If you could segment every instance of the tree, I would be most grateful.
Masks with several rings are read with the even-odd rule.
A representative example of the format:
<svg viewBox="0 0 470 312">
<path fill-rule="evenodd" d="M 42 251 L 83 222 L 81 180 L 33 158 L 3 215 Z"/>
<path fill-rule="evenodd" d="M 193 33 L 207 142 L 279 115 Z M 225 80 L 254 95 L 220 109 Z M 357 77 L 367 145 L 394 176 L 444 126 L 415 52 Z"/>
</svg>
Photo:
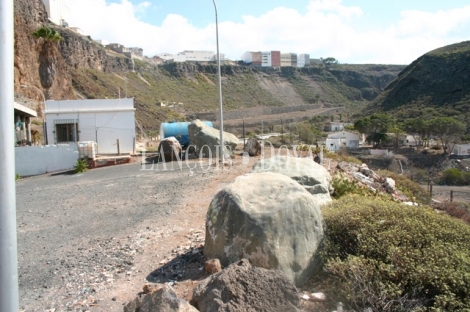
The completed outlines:
<svg viewBox="0 0 470 312">
<path fill-rule="evenodd" d="M 405 130 L 408 134 L 412 135 L 414 139 L 417 144 L 417 149 L 420 144 L 421 140 L 423 140 L 428 136 L 429 126 L 429 122 L 423 118 L 421 117 L 417 117 L 419 118 L 411 118 L 406 120 L 403 124 L 403 130 Z"/>
<path fill-rule="evenodd" d="M 354 124 L 354 128 L 358 130 L 359 132 L 367 134 L 368 140 L 373 141 L 377 145 L 384 141 L 387 137 L 386 133 L 390 130 L 395 123 L 395 120 L 391 117 L 385 114 L 376 113 L 369 116 L 364 117 L 358 120 Z"/>
<path fill-rule="evenodd" d="M 55 64 L 58 54 L 58 50 L 57 46 L 59 41 L 63 40 L 62 36 L 55 30 L 45 26 L 38 29 L 31 34 L 37 38 L 38 38 L 39 50 L 39 63 L 40 61 L 39 70 L 39 74 L 41 86 L 46 90 L 45 94 L 47 99 L 51 98 L 50 97 L 49 90 L 53 83 L 56 71 Z"/>
<path fill-rule="evenodd" d="M 338 60 L 337 60 L 333 57 L 328 57 L 324 59 L 322 58 L 320 58 L 320 59 L 324 65 L 329 65 L 338 64 Z"/>
<path fill-rule="evenodd" d="M 466 125 L 464 123 L 457 120 L 451 117 L 437 117 L 429 120 L 429 128 L 432 134 L 434 134 L 439 138 L 444 149 L 444 154 L 446 154 L 449 148 L 449 143 L 456 143 L 460 140 L 460 136 L 465 133 L 466 129 Z M 452 151 L 453 146 L 450 149 Z"/>
</svg>

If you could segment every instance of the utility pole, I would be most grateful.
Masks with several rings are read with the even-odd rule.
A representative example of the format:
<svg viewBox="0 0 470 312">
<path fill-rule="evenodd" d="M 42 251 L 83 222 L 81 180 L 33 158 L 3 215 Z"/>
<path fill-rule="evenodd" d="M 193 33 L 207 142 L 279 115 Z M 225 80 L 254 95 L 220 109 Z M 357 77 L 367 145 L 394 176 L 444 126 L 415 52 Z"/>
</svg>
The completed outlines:
<svg viewBox="0 0 470 312">
<path fill-rule="evenodd" d="M 14 140 L 14 128 L 13 124 L 14 108 L 14 10 L 13 1 L 0 1 L 0 82 L 0 135 L 0 247 L 0 311 L 19 311 L 17 251 L 16 206 L 15 165 Z"/>
<path fill-rule="evenodd" d="M 219 108 L 220 130 L 220 142 L 221 146 L 220 153 L 220 161 L 224 162 L 225 148 L 223 130 L 223 120 L 222 97 L 222 86 L 221 79 L 220 56 L 219 50 L 218 27 L 218 17 L 217 8 L 215 0 L 213 0 L 214 9 L 215 9 L 216 31 L 216 36 L 217 56 L 218 78 L 219 101 Z"/>
</svg>

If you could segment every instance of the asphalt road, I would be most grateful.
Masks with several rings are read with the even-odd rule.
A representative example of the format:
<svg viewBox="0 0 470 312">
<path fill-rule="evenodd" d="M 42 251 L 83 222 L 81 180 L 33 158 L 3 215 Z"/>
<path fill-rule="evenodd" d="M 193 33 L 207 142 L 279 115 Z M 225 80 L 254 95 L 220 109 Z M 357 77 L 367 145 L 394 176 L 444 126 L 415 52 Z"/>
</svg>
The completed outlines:
<svg viewBox="0 0 470 312">
<path fill-rule="evenodd" d="M 49 309 L 57 309 L 54 311 L 86 310 L 100 291 L 104 289 L 133 265 L 133 255 L 139 252 L 139 245 L 132 235 L 135 229 L 151 222 L 155 228 L 164 227 L 170 214 L 181 208 L 181 199 L 191 195 L 215 174 L 213 170 L 189 170 L 184 164 L 182 170 L 162 171 L 161 165 L 158 170 L 143 170 L 139 163 L 122 165 L 90 170 L 82 174 L 67 173 L 37 176 L 17 181 L 17 214 L 20 308 L 24 311 L 45 311 Z"/>
</svg>

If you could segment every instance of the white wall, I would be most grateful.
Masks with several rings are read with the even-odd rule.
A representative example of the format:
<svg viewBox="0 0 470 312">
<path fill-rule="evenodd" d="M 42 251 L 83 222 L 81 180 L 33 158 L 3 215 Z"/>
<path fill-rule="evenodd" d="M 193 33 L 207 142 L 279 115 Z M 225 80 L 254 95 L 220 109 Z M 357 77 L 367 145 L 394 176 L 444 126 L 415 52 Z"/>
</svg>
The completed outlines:
<svg viewBox="0 0 470 312">
<path fill-rule="evenodd" d="M 71 144 L 67 145 L 47 146 L 35 146 L 15 147 L 15 173 L 23 177 L 71 169 L 75 166 L 76 162 L 79 157 L 77 144 Z"/>
<path fill-rule="evenodd" d="M 456 155 L 470 155 L 470 144 L 458 144 L 454 145 L 452 153 Z"/>
<path fill-rule="evenodd" d="M 61 25 L 61 21 L 62 19 L 66 21 L 68 21 L 69 15 L 69 9 L 68 5 L 67 0 L 42 0 L 45 6 L 46 10 L 47 11 L 49 20 L 58 25 Z"/>
<path fill-rule="evenodd" d="M 97 154 L 117 154 L 117 140 L 119 139 L 121 154 L 128 154 L 134 152 L 135 124 L 135 118 L 134 99 L 105 99 L 101 100 L 84 100 L 62 101 L 46 101 L 45 117 L 46 121 L 48 144 L 56 144 L 54 120 L 67 119 L 77 120 L 79 133 L 78 132 L 79 141 L 95 141 L 98 145 Z"/>
</svg>

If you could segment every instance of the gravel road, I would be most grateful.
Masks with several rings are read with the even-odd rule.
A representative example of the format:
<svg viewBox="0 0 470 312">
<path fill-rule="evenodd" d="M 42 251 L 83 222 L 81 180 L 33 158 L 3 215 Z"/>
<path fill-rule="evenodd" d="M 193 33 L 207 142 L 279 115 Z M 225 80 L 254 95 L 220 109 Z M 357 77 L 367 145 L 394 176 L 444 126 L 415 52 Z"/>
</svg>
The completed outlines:
<svg viewBox="0 0 470 312">
<path fill-rule="evenodd" d="M 153 269 L 164 252 L 158 244 L 166 242 L 169 247 L 174 233 L 188 231 L 193 224 L 201 225 L 207 205 L 216 190 L 207 193 L 207 198 L 199 198 L 195 195 L 215 180 L 221 180 L 228 174 L 222 169 L 190 170 L 185 166 L 180 170 L 168 171 L 143 169 L 139 163 L 90 170 L 82 174 L 62 173 L 25 178 L 17 182 L 17 214 L 20 306 L 23 311 L 122 311 L 122 303 L 136 295 L 132 291 L 141 288 L 147 274 Z M 194 213 L 186 207 L 191 202 L 195 203 Z M 197 207 L 199 199 L 203 207 Z"/>
</svg>

